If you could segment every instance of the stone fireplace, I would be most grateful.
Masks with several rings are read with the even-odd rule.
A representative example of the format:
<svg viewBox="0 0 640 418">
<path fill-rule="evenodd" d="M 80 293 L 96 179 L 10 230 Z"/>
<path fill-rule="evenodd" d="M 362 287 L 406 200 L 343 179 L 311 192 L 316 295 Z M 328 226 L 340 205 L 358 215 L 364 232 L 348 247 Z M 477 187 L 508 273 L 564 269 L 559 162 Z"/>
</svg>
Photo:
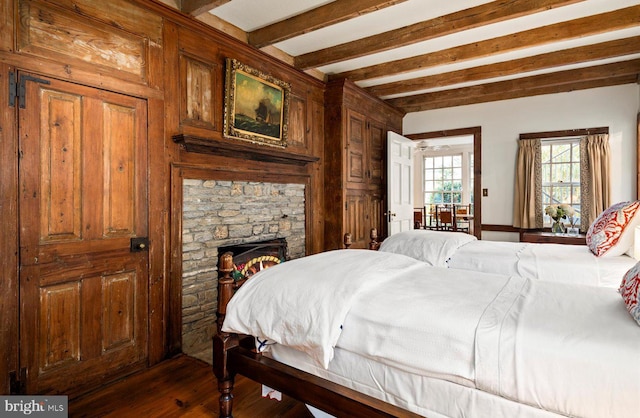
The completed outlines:
<svg viewBox="0 0 640 418">
<path fill-rule="evenodd" d="M 211 347 L 211 338 L 215 332 L 215 324 L 217 304 L 217 272 L 219 249 L 235 245 L 281 239 L 286 241 L 287 259 L 297 258 L 305 255 L 305 185 L 296 183 L 272 183 L 183 179 L 182 241 L 182 351 L 187 354 L 196 354 Z"/>
</svg>

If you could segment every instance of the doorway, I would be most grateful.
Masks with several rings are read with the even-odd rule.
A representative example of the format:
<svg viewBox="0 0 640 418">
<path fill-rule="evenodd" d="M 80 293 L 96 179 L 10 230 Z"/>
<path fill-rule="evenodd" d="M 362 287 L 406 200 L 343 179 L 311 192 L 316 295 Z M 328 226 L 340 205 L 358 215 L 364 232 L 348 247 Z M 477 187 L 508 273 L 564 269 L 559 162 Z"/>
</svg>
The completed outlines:
<svg viewBox="0 0 640 418">
<path fill-rule="evenodd" d="M 473 157 L 471 162 L 472 168 L 473 195 L 470 199 L 473 209 L 473 233 L 479 240 L 481 237 L 481 167 L 481 127 L 473 127 L 469 128 L 463 128 L 406 135 L 406 137 L 415 141 L 432 140 L 438 139 L 437 144 L 451 146 L 455 145 L 462 138 L 471 138 L 473 153 Z"/>
</svg>

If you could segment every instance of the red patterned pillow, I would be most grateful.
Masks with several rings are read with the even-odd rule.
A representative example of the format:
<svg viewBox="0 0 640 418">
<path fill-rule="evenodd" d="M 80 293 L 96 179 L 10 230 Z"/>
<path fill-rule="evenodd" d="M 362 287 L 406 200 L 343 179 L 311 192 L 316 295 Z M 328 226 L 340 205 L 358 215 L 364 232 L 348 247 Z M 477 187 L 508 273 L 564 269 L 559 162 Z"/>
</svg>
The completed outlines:
<svg viewBox="0 0 640 418">
<path fill-rule="evenodd" d="M 635 320 L 636 320 L 640 326 L 640 306 L 639 302 L 640 296 L 640 263 L 638 263 L 626 273 L 622 281 L 619 289 L 627 309 Z"/>
<path fill-rule="evenodd" d="M 621 202 L 613 205 L 600 214 L 590 227 L 586 236 L 586 241 L 589 248 L 596 256 L 617 256 L 623 254 L 633 245 L 634 235 L 634 227 L 640 224 L 640 201 L 635 201 L 631 202 Z"/>
</svg>

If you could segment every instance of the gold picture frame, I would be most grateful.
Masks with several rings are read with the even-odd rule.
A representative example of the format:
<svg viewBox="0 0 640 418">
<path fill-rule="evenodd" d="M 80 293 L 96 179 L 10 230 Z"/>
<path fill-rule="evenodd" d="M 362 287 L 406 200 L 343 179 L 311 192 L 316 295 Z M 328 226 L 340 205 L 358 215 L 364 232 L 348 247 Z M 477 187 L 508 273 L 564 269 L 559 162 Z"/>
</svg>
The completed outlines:
<svg viewBox="0 0 640 418">
<path fill-rule="evenodd" d="M 285 148 L 287 144 L 290 88 L 289 84 L 248 66 L 234 59 L 227 58 L 226 65 L 224 120 L 224 137 L 262 144 Z"/>
</svg>

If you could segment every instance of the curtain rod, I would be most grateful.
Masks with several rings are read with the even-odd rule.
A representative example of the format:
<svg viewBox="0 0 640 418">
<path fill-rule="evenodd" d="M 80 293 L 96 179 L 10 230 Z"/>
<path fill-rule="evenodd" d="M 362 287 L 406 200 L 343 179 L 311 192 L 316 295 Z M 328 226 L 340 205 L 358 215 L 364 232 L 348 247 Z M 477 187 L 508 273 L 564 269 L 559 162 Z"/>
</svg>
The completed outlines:
<svg viewBox="0 0 640 418">
<path fill-rule="evenodd" d="M 554 138 L 571 137 L 588 135 L 603 134 L 609 134 L 609 127 L 599 127 L 597 128 L 579 129 L 559 131 L 555 131 L 532 133 L 525 133 L 519 135 L 519 139 L 543 139 Z"/>
</svg>

